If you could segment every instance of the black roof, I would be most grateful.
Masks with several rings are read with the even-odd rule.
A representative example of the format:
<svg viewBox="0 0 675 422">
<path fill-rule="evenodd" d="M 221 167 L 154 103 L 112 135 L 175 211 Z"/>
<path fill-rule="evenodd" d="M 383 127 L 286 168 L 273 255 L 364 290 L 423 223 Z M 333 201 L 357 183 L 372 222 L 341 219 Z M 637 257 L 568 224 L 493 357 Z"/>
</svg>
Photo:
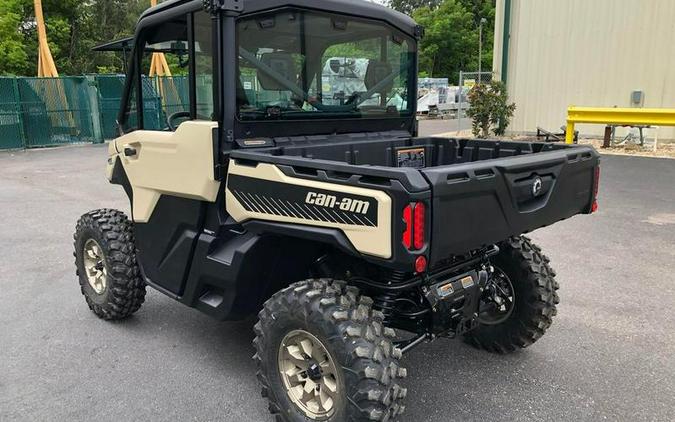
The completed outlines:
<svg viewBox="0 0 675 422">
<path fill-rule="evenodd" d="M 117 40 L 98 45 L 92 48 L 92 51 L 100 51 L 98 52 L 107 51 L 130 51 L 133 47 L 133 37 L 128 37 L 121 39 Z"/>
<path fill-rule="evenodd" d="M 416 24 L 413 19 L 406 15 L 384 6 L 364 0 L 243 0 L 243 15 L 284 7 L 295 7 L 320 10 L 386 21 L 401 30 L 411 35 L 415 35 Z M 203 0 L 168 0 L 145 11 L 141 16 L 141 20 L 179 6 L 185 6 L 192 7 L 196 10 L 202 7 Z"/>
</svg>

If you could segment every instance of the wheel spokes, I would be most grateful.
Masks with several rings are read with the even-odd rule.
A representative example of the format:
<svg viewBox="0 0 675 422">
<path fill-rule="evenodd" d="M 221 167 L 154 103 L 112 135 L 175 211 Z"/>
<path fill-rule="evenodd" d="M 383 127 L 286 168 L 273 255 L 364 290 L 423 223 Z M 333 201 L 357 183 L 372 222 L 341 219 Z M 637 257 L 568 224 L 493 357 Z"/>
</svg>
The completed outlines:
<svg viewBox="0 0 675 422">
<path fill-rule="evenodd" d="M 317 386 L 317 382 L 316 384 L 311 378 L 310 380 L 309 378 L 305 380 L 304 387 L 304 391 L 307 393 L 309 393 L 315 390 Z"/>
<path fill-rule="evenodd" d="M 309 363 L 304 357 L 301 350 L 298 346 L 294 345 L 290 345 L 286 347 L 286 355 L 289 360 L 296 366 L 300 368 L 300 369 L 304 371 L 309 367 Z"/>
<path fill-rule="evenodd" d="M 299 344 L 302 349 L 302 350 L 307 357 L 312 357 L 313 345 L 310 339 L 302 339 Z"/>
<path fill-rule="evenodd" d="M 101 250 L 98 244 L 94 244 L 92 248 L 93 251 L 96 257 L 97 258 L 101 259 L 102 254 Z"/>
<path fill-rule="evenodd" d="M 281 343 L 279 351 L 279 371 L 290 399 L 309 417 L 313 419 L 322 419 L 332 414 L 334 410 L 334 404 L 338 394 L 338 384 L 336 376 L 336 368 L 331 357 L 323 344 L 314 336 L 302 330 L 296 330 L 288 334 Z"/>
<path fill-rule="evenodd" d="M 322 385 L 325 387 L 321 391 L 330 396 L 334 396 L 337 392 L 337 383 L 335 379 L 332 375 L 324 376 L 322 380 L 323 381 Z"/>
<path fill-rule="evenodd" d="M 105 262 L 102 250 L 99 244 L 93 239 L 88 239 L 84 245 L 83 254 L 83 262 L 87 280 L 92 289 L 98 294 L 102 294 L 105 290 L 107 286 L 107 270 L 105 266 Z"/>
<path fill-rule="evenodd" d="M 333 399 L 327 392 L 327 391 L 322 388 L 319 393 L 319 397 L 321 406 L 323 409 L 328 410 L 332 408 L 334 401 L 333 403 Z"/>
</svg>

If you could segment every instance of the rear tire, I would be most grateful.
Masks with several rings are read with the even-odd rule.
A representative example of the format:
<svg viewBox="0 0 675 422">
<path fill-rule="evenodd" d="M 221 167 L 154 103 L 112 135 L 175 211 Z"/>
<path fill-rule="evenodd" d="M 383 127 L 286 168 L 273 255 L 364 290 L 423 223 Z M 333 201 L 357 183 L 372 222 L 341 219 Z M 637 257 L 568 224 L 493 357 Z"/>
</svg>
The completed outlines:
<svg viewBox="0 0 675 422">
<path fill-rule="evenodd" d="M 393 346 L 394 330 L 382 326 L 383 314 L 372 309 L 372 299 L 359 293 L 358 289 L 339 281 L 322 279 L 298 282 L 272 296 L 265 304 L 259 315 L 259 321 L 255 326 L 255 360 L 258 368 L 257 375 L 262 387 L 262 395 L 269 400 L 269 409 L 278 421 L 287 422 L 320 420 L 327 421 L 391 421 L 404 411 L 401 401 L 408 391 L 398 384 L 408 373 L 398 363 L 402 351 Z M 312 350 L 321 349 L 320 357 L 306 353 L 302 356 L 309 364 L 286 358 L 286 353 L 297 355 L 299 350 L 293 337 L 299 335 L 314 344 Z M 298 384 L 309 391 L 330 392 L 331 402 L 319 395 L 322 405 L 319 411 L 312 414 L 312 396 L 306 398 Z M 330 368 L 329 372 L 313 373 L 316 359 L 333 364 L 318 365 L 322 368 Z M 301 392 L 294 396 L 292 384 Z M 316 390 L 315 381 L 324 383 Z M 307 388 L 307 378 L 314 380 Z M 281 364 L 288 375 L 282 374 Z M 328 373 L 329 382 L 324 379 Z"/>
<path fill-rule="evenodd" d="M 543 336 L 552 323 L 552 319 L 557 313 L 556 305 L 560 302 L 557 292 L 559 286 L 555 279 L 555 272 L 549 265 L 549 259 L 541 253 L 541 249 L 524 236 L 510 238 L 500 244 L 500 252 L 492 261 L 493 265 L 505 273 L 512 283 L 514 292 L 514 305 L 511 313 L 505 321 L 495 325 L 481 325 L 464 336 L 464 341 L 477 348 L 500 354 L 512 352 L 518 349 L 527 347 Z"/>
<path fill-rule="evenodd" d="M 146 290 L 137 265 L 133 229 L 132 224 L 124 213 L 109 208 L 88 212 L 79 219 L 74 236 L 75 260 L 81 291 L 90 309 L 100 318 L 107 320 L 117 320 L 126 318 L 138 310 L 144 301 Z"/>
</svg>

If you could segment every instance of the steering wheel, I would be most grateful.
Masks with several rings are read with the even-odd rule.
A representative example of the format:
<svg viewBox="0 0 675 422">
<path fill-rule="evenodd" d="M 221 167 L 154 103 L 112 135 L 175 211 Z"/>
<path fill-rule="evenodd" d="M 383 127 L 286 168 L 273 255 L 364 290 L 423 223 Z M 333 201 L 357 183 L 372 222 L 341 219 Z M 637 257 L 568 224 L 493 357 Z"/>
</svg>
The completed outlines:
<svg viewBox="0 0 675 422">
<path fill-rule="evenodd" d="M 170 131 L 175 131 L 177 127 L 173 125 L 174 120 L 181 118 L 190 118 L 190 112 L 188 111 L 180 111 L 172 114 L 167 117 L 167 125 Z"/>
</svg>

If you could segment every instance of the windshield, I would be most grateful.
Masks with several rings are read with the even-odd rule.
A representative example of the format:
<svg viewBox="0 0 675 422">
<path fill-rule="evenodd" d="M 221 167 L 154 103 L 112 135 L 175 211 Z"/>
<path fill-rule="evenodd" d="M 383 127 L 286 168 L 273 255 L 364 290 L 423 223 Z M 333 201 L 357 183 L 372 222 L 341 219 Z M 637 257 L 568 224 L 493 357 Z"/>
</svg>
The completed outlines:
<svg viewBox="0 0 675 422">
<path fill-rule="evenodd" d="M 288 10 L 271 14 L 261 15 L 241 20 L 237 23 L 239 62 L 239 83 L 237 101 L 240 120 L 253 120 L 358 117 L 397 117 L 410 114 L 414 97 L 409 97 L 410 78 L 414 76 L 415 43 L 411 38 L 383 23 L 315 12 Z"/>
</svg>

